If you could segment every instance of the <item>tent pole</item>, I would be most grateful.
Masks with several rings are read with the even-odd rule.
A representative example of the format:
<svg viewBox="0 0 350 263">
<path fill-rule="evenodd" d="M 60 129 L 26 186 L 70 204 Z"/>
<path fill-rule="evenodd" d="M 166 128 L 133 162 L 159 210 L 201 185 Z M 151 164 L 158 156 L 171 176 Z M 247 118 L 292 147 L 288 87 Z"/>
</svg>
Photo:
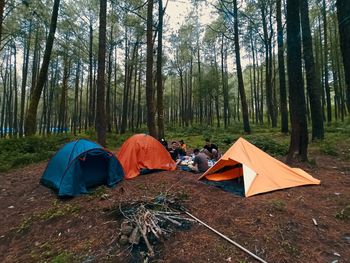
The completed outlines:
<svg viewBox="0 0 350 263">
<path fill-rule="evenodd" d="M 232 240 L 218 231 L 206 224 L 202 221 L 197 218 L 188 212 L 185 211 L 186 214 L 197 221 L 198 222 L 214 232 L 232 244 L 236 246 L 257 260 L 263 263 L 267 263 L 267 262 L 259 257 L 242 246 L 236 242 Z"/>
</svg>

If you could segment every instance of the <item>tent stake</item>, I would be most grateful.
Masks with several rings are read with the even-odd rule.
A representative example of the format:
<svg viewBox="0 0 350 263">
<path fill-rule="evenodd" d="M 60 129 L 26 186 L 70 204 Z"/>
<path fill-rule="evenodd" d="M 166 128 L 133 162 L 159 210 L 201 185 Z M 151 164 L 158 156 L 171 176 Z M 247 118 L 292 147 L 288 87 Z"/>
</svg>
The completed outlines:
<svg viewBox="0 0 350 263">
<path fill-rule="evenodd" d="M 185 211 L 186 214 L 191 217 L 197 221 L 201 224 L 203 225 L 217 234 L 221 237 L 223 238 L 232 244 L 236 246 L 257 260 L 263 263 L 267 263 L 267 262 L 259 257 L 242 246 L 236 242 L 232 240 L 218 231 L 206 224 L 202 221 L 197 218 L 188 212 Z"/>
</svg>

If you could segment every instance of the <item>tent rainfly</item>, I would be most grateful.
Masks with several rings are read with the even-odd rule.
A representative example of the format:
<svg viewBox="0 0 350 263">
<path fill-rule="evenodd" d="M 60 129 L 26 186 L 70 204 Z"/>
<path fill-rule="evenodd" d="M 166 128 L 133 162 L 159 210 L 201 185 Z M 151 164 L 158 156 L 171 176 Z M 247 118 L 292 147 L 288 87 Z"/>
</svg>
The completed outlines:
<svg viewBox="0 0 350 263">
<path fill-rule="evenodd" d="M 150 135 L 142 134 L 136 134 L 131 137 L 124 142 L 119 151 L 117 155 L 118 159 L 121 163 L 123 167 L 125 174 L 125 179 L 131 179 L 139 175 L 143 169 L 148 170 L 164 170 L 171 171 L 176 169 L 176 163 L 172 159 L 169 153 L 162 144 Z"/>
<path fill-rule="evenodd" d="M 242 138 L 239 138 L 223 156 L 219 159 L 217 163 L 204 173 L 198 180 L 205 178 L 212 181 L 224 181 L 234 179 L 242 176 L 243 178 L 245 196 L 247 197 L 261 193 L 304 185 L 320 184 L 320 180 L 316 179 L 301 169 L 297 168 L 292 168 L 272 157 L 249 142 Z"/>
<path fill-rule="evenodd" d="M 66 144 L 54 155 L 48 164 L 40 182 L 44 185 L 56 190 L 59 196 L 76 196 L 84 193 L 88 193 L 88 188 L 104 184 L 110 187 L 114 186 L 123 179 L 124 175 L 123 169 L 116 157 L 109 151 L 98 144 L 88 140 L 80 139 Z"/>
</svg>

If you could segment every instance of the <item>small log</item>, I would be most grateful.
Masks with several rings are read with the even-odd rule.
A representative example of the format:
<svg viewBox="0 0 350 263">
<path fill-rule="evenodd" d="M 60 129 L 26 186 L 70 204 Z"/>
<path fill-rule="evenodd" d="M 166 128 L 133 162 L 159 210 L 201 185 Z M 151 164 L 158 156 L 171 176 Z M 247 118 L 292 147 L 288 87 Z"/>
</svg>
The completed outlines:
<svg viewBox="0 0 350 263">
<path fill-rule="evenodd" d="M 129 243 L 132 244 L 136 245 L 139 244 L 140 239 L 141 235 L 141 234 L 138 227 L 135 227 L 132 232 L 129 238 Z"/>
<path fill-rule="evenodd" d="M 182 223 L 179 222 L 174 219 L 171 218 L 167 216 L 163 216 L 163 217 L 172 223 L 178 226 L 182 226 Z"/>
<path fill-rule="evenodd" d="M 158 234 L 158 235 L 162 235 L 162 231 L 160 227 L 153 221 L 151 221 L 151 223 L 153 227 Z"/>
<path fill-rule="evenodd" d="M 152 232 L 157 239 L 161 238 L 160 237 L 156 230 L 152 227 L 150 227 L 151 232 Z"/>
<path fill-rule="evenodd" d="M 154 251 L 151 245 L 150 244 L 146 234 L 147 232 L 147 227 L 141 228 L 140 224 L 141 223 L 137 222 L 138 226 L 141 231 L 142 236 L 145 242 L 149 252 L 149 256 L 152 257 L 154 257 Z"/>
</svg>

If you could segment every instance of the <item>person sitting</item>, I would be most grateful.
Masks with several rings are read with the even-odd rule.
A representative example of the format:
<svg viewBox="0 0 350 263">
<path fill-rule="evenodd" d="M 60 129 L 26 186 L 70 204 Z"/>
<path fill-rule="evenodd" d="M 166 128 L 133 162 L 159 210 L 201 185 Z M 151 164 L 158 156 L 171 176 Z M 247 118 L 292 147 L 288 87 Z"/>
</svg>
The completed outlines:
<svg viewBox="0 0 350 263">
<path fill-rule="evenodd" d="M 178 142 L 174 141 L 171 144 L 171 149 L 170 147 L 169 152 L 173 160 L 176 161 L 181 158 L 181 157 L 186 155 L 186 151 L 185 153 L 179 146 Z"/>
<path fill-rule="evenodd" d="M 207 157 L 205 154 L 200 152 L 197 148 L 193 150 L 193 152 L 195 156 L 193 160 L 193 165 L 188 165 L 192 172 L 199 173 L 201 173 L 206 171 L 209 169 Z"/>
<path fill-rule="evenodd" d="M 181 149 L 185 152 L 187 152 L 187 147 L 183 140 L 181 140 L 179 141 Z"/>
<path fill-rule="evenodd" d="M 208 138 L 207 137 L 205 146 L 202 148 L 204 148 L 204 152 L 209 158 L 210 159 L 214 159 L 216 161 L 220 158 L 218 148 L 215 144 L 211 143 L 210 139 Z"/>
</svg>

